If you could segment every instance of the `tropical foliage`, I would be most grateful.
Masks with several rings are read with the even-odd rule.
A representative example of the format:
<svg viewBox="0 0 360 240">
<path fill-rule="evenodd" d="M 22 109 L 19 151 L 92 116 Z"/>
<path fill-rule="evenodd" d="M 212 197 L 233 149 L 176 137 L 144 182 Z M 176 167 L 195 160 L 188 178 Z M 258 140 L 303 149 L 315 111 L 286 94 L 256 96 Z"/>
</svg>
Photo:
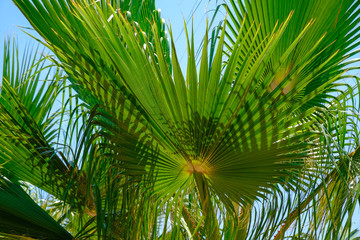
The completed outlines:
<svg viewBox="0 0 360 240">
<path fill-rule="evenodd" d="M 184 72 L 177 56 L 171 29 L 161 17 L 153 0 L 13 0 L 38 33 L 45 48 L 43 52 L 27 50 L 21 59 L 14 40 L 5 42 L 0 99 L 0 236 L 10 239 L 297 239 L 359 239 L 357 228 L 351 224 L 359 209 L 359 166 L 360 160 L 358 124 L 359 109 L 356 49 L 359 45 L 360 0 L 265 1 L 261 0 L 225 1 L 214 13 L 226 12 L 226 18 L 217 25 L 204 26 L 206 32 L 198 51 L 191 26 L 185 26 L 187 41 L 187 64 Z"/>
</svg>

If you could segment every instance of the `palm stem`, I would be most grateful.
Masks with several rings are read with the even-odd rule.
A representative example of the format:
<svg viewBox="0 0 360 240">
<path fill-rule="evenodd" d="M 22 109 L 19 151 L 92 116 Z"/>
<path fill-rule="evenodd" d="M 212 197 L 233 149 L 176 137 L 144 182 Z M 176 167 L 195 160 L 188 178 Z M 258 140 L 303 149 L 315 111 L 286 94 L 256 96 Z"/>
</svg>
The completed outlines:
<svg viewBox="0 0 360 240">
<path fill-rule="evenodd" d="M 218 239 L 220 235 L 217 219 L 210 196 L 210 194 L 208 186 L 206 179 L 203 174 L 194 171 L 194 176 L 199 195 L 200 204 L 202 209 L 202 211 L 205 217 L 205 228 L 209 235 L 208 235 L 210 239 Z"/>
</svg>

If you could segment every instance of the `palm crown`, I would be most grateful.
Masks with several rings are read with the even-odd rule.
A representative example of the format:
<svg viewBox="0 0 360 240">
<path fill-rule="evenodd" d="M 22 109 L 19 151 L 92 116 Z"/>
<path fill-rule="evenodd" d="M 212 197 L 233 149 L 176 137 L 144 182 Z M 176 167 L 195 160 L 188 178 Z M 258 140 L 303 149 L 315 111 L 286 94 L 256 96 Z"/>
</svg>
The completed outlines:
<svg viewBox="0 0 360 240">
<path fill-rule="evenodd" d="M 103 238 L 127 239 L 282 239 L 286 237 L 301 239 L 348 239 L 356 234 L 351 224 L 358 197 L 357 105 L 357 88 L 342 83 L 342 79 L 358 78 L 351 73 L 358 44 L 359 1 L 342 0 L 288 1 L 229 1 L 223 5 L 228 17 L 209 34 L 211 28 L 207 27 L 199 57 L 195 55 L 194 33 L 185 26 L 188 43 L 187 71 L 182 73 L 171 33 L 167 36 L 166 27 L 153 1 L 13 0 L 43 39 L 39 40 L 55 55 L 46 57 L 55 65 L 50 66 L 48 60 L 30 56 L 21 63 L 17 60 L 16 49 L 11 50 L 10 43 L 6 44 L 0 103 L 0 162 L 1 166 L 0 199 L 0 233 L 9 238 L 24 236 L 43 239 Z M 25 184 L 31 196 L 41 189 L 48 193 L 49 203 L 38 202 L 39 206 L 23 191 Z M 60 101 L 61 107 L 56 111 L 56 100 Z M 47 82 L 40 80 L 45 74 Z"/>
</svg>

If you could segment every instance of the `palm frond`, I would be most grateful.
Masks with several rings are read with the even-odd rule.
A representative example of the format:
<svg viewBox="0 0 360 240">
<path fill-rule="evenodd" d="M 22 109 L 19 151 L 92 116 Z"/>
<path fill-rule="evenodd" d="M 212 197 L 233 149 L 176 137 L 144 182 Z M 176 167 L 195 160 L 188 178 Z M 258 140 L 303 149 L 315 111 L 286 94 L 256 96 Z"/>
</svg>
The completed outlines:
<svg viewBox="0 0 360 240">
<path fill-rule="evenodd" d="M 348 162 L 343 166 L 337 157 L 346 155 L 331 142 L 338 133 L 331 131 L 326 136 L 323 131 L 334 118 L 327 115 L 327 105 L 334 98 L 340 102 L 340 97 L 332 97 L 332 92 L 339 92 L 338 83 L 353 62 L 345 60 L 355 54 L 354 49 L 358 44 L 359 1 L 329 1 L 325 9 L 323 0 L 302 2 L 290 1 L 229 1 L 229 19 L 224 22 L 216 46 L 212 45 L 208 56 L 208 29 L 206 33 L 198 70 L 196 62 L 193 30 L 186 29 L 188 52 L 188 63 L 185 75 L 181 70 L 173 41 L 170 50 L 164 42 L 164 26 L 158 23 L 159 17 L 142 8 L 142 4 L 148 4 L 150 10 L 154 9 L 153 1 L 124 2 L 124 10 L 118 11 L 119 5 L 114 1 L 107 5 L 104 1 L 87 1 L 13 0 L 44 39 L 44 44 L 57 56 L 52 60 L 67 73 L 69 80 L 88 109 L 74 164 L 86 179 L 86 196 L 94 196 L 92 214 L 96 216 L 98 237 L 114 235 L 138 238 L 157 233 L 147 231 L 137 234 L 132 230 L 157 226 L 156 218 L 165 215 L 164 237 L 179 238 L 196 234 L 196 229 L 200 229 L 200 237 L 215 238 L 221 235 L 221 220 L 229 224 L 239 215 L 239 209 L 250 212 L 253 204 L 270 200 L 270 210 L 280 205 L 283 210 L 279 215 L 271 212 L 255 226 L 266 226 L 266 232 L 254 230 L 254 237 L 274 236 L 291 212 L 299 208 L 306 189 L 316 189 L 319 180 L 334 169 L 348 168 Z M 282 194 L 279 188 L 295 194 L 298 205 L 278 203 L 273 193 Z M 130 224 L 131 232 L 112 226 L 112 222 L 120 218 L 129 224 L 130 217 L 139 220 L 138 225 Z M 183 207 L 193 204 L 201 208 L 196 217 L 190 219 L 186 214 L 194 210 Z M 235 230 L 226 236 L 247 235 L 250 227 L 240 229 L 232 225 Z M 156 213 L 153 218 L 140 210 L 151 209 Z M 295 236 L 300 235 L 302 227 L 300 218 Z M 328 194 L 324 191 L 317 203 L 321 204 Z M 338 180 L 334 186 L 326 185 L 328 191 L 340 186 Z M 173 225 L 167 232 L 166 225 L 169 220 Z M 242 220 L 252 222 L 251 218 L 243 216 Z M 336 122 L 335 126 L 348 124 L 346 123 Z M 260 207 L 258 212 L 264 212 L 265 208 Z M 345 175 L 345 170 L 336 172 Z M 291 201 L 290 196 L 282 199 Z"/>
</svg>

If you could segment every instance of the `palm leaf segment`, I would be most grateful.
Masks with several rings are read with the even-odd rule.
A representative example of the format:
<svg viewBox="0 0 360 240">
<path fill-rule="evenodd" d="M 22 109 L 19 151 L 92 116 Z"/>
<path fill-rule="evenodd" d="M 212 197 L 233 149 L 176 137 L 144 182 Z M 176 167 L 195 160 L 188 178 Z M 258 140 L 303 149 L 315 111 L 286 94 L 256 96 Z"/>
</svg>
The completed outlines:
<svg viewBox="0 0 360 240">
<path fill-rule="evenodd" d="M 264 3 L 260 1 L 247 2 L 246 6 L 234 4 L 229 13 L 231 20 L 223 29 L 218 44 L 214 59 L 209 63 L 207 47 L 203 47 L 199 70 L 196 69 L 193 36 L 188 37 L 188 62 L 186 76 L 182 74 L 173 43 L 171 50 L 171 69 L 159 37 L 161 29 L 154 24 L 151 28 L 153 36 L 152 42 L 122 14 L 117 14 L 116 7 L 109 5 L 105 7 L 98 2 L 80 1 L 14 0 L 35 28 L 44 38 L 48 47 L 53 51 L 83 100 L 91 106 L 100 105 L 91 123 L 102 126 L 102 136 L 107 140 L 100 152 L 106 154 L 109 170 L 115 162 L 124 176 L 140 175 L 150 171 L 150 166 L 155 167 L 156 178 L 155 191 L 169 196 L 182 189 L 186 190 L 196 185 L 204 208 L 212 192 L 230 207 L 229 199 L 241 203 L 254 199 L 277 182 L 281 182 L 308 158 L 317 159 L 316 149 L 312 145 L 318 134 L 310 130 L 316 128 L 316 122 L 322 120 L 314 117 L 326 101 L 326 93 L 334 89 L 334 82 L 340 78 L 346 64 L 343 60 L 353 54 L 349 52 L 358 44 L 349 33 L 357 36 L 357 30 L 352 31 L 359 20 L 359 1 L 329 1 L 328 7 L 319 12 L 323 1 L 317 1 L 301 6 L 293 1 L 276 1 Z M 228 48 L 228 58 L 222 53 Z M 207 46 L 207 34 L 203 46 Z"/>
<path fill-rule="evenodd" d="M 11 239 L 11 235 L 15 239 L 21 239 L 21 235 L 31 237 L 35 239 L 73 239 L 73 237 L 58 223 L 44 210 L 35 203 L 22 188 L 2 176 L 0 179 L 0 200 L 1 198 L 0 211 L 1 216 L 0 219 L 0 236 L 5 233 L 10 234 L 10 235 L 4 235 L 7 239 Z M 17 237 L 13 234 L 20 235 Z"/>
<path fill-rule="evenodd" d="M 25 236 L 41 239 L 72 239 L 72 236 L 43 209 L 36 204 L 21 187 L 18 180 L 30 182 L 35 185 L 60 198 L 64 198 L 66 190 L 73 195 L 77 190 L 76 186 L 69 189 L 65 187 L 69 180 L 70 170 L 63 160 L 58 157 L 54 149 L 49 143 L 54 139 L 54 132 L 52 128 L 55 123 L 52 117 L 49 117 L 49 112 L 52 107 L 61 86 L 62 81 L 61 74 L 46 63 L 45 58 L 39 59 L 29 51 L 25 52 L 21 62 L 19 58 L 16 43 L 11 44 L 8 40 L 5 44 L 3 74 L 1 83 L 0 102 L 0 220 L 0 235 L 9 239 L 24 239 L 20 236 Z M 53 82 L 49 83 L 41 79 L 41 75 L 48 79 L 53 73 Z M 39 95 L 34 95 L 39 89 L 43 92 Z"/>
<path fill-rule="evenodd" d="M 11 50 L 11 45 L 8 41 L 5 46 L 5 52 L 0 98 L 0 132 L 1 136 L 0 157 L 0 162 L 3 166 L 2 174 L 8 177 L 28 182 L 48 192 L 60 199 L 65 200 L 80 209 L 84 202 L 84 197 L 78 195 L 81 182 L 83 181 L 74 169 L 62 155 L 58 153 L 51 142 L 55 139 L 57 130 L 53 128 L 57 123 L 54 118 L 50 113 L 57 96 L 62 89 L 63 81 L 60 71 L 49 66 L 44 57 L 38 61 L 38 58 L 27 51 L 20 63 L 17 53 L 16 43 L 14 42 Z M 54 79 L 49 83 L 41 77 L 50 78 Z M 43 94 L 36 94 L 40 90 Z M 75 178 L 79 181 L 74 183 Z"/>
<path fill-rule="evenodd" d="M 244 3 L 237 1 L 229 1 L 227 8 L 229 16 L 226 47 L 230 53 L 236 40 L 235 36 L 239 36 L 241 28 L 245 28 L 245 33 L 249 34 L 256 43 L 262 42 L 277 23 L 286 20 L 289 12 L 293 11 L 293 18 L 275 50 L 274 54 L 266 64 L 266 69 L 261 77 L 261 82 L 270 79 L 270 90 L 277 88 L 283 89 L 281 93 L 296 102 L 299 98 L 307 96 L 312 92 L 318 93 L 309 103 L 303 107 L 320 106 L 326 103 L 327 93 L 332 91 L 331 84 L 325 84 L 328 89 L 320 93 L 315 90 L 325 83 L 329 82 L 333 77 L 346 71 L 345 67 L 349 62 L 345 63 L 344 60 L 355 55 L 359 51 L 354 51 L 358 45 L 357 39 L 358 33 L 356 26 L 359 21 L 358 16 L 357 1 L 329 1 L 287 2 L 282 5 L 272 4 L 265 5 L 262 1 L 244 1 Z M 294 47 L 289 49 L 290 43 L 299 37 L 303 38 Z M 306 34 L 301 36 L 301 32 L 310 24 L 311 26 Z M 321 5 L 326 3 L 326 11 L 321 11 Z M 243 54 L 238 63 L 239 67 L 243 64 Z M 255 32 L 255 26 L 260 26 L 259 31 Z M 328 71 L 318 72 L 321 67 Z M 282 57 L 287 51 L 288 55 L 286 59 Z"/>
</svg>

